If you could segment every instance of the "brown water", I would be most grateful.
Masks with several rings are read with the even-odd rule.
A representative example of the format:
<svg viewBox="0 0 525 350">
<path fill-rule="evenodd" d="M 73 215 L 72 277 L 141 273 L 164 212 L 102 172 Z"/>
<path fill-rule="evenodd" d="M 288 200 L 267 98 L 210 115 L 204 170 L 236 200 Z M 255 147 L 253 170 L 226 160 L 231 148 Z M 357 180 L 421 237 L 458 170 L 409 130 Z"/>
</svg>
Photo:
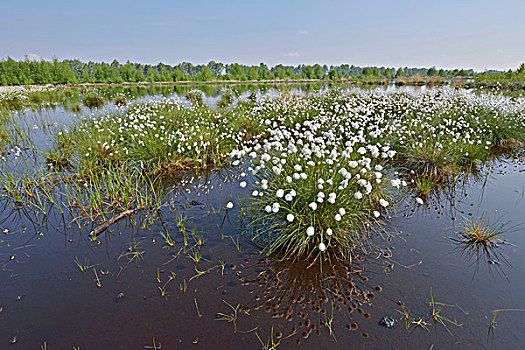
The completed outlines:
<svg viewBox="0 0 525 350">
<path fill-rule="evenodd" d="M 226 169 L 195 180 L 190 184 L 174 183 L 171 204 L 157 213 L 144 213 L 114 225 L 99 238 L 99 245 L 89 240 L 90 225 L 80 228 L 70 223 L 72 218 L 51 215 L 45 219 L 0 198 L 0 227 L 10 232 L 0 237 L 0 348 L 39 349 L 45 343 L 48 349 L 141 349 L 161 343 L 163 349 L 255 349 L 273 339 L 280 349 L 525 349 L 525 311 L 502 311 L 497 317 L 496 327 L 489 332 L 493 309 L 525 309 L 525 226 L 517 226 L 525 221 L 525 166 L 522 158 L 505 157 L 487 164 L 480 173 L 430 196 L 425 205 L 417 206 L 409 191 L 397 195 L 404 196 L 383 231 L 374 237 L 373 243 L 392 254 L 392 258 L 364 253 L 361 261 L 347 262 L 288 263 L 261 257 L 246 235 L 247 215 L 241 216 L 238 204 L 231 210 L 224 209 L 228 200 L 239 203 L 246 193 L 238 185 L 238 169 Z M 501 246 L 497 256 L 477 260 L 461 252 L 461 247 L 451 239 L 467 218 L 482 216 L 494 221 L 502 216 L 513 228 L 503 236 L 510 244 Z M 186 217 L 185 228 L 206 239 L 200 246 L 189 236 L 187 248 L 177 225 L 179 214 Z M 428 325 L 406 327 L 397 301 L 402 301 L 412 318 L 421 317 Z M 431 293 L 441 311 L 446 327 L 431 321 L 429 304 Z M 176 239 L 175 247 L 168 247 L 159 233 L 168 230 Z M 397 319 L 393 328 L 382 327 L 379 322 L 385 314 Z M 75 259 L 92 267 L 82 273 L 75 263 Z M 202 259 L 196 264 L 189 255 L 198 251 Z M 41 133 L 41 146 L 45 148 L 45 133 Z M 161 288 L 168 294 L 162 297 Z"/>
</svg>

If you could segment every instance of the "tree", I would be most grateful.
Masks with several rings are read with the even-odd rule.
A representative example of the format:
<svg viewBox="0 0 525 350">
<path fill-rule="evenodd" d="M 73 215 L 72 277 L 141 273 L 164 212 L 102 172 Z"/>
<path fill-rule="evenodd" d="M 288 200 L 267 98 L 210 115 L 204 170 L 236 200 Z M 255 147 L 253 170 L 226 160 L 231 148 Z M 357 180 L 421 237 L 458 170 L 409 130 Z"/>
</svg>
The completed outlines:
<svg viewBox="0 0 525 350">
<path fill-rule="evenodd" d="M 336 69 L 330 69 L 328 75 L 329 79 L 334 80 L 335 80 L 339 79 L 339 75 Z"/>
<path fill-rule="evenodd" d="M 308 79 L 314 79 L 315 77 L 314 68 L 313 70 L 312 66 L 305 66 L 303 71 L 303 75 Z"/>
<path fill-rule="evenodd" d="M 257 67 L 253 66 L 248 68 L 248 79 L 252 81 L 257 80 L 258 78 L 258 71 Z"/>
<path fill-rule="evenodd" d="M 239 64 L 235 63 L 231 68 L 232 72 L 231 74 L 233 79 L 236 80 L 243 81 L 247 80 L 246 76 L 243 69 Z"/>
<path fill-rule="evenodd" d="M 203 66 L 200 72 L 195 76 L 195 80 L 202 81 L 209 81 L 213 80 L 214 76 L 213 76 L 212 72 L 208 66 Z"/>
<path fill-rule="evenodd" d="M 437 75 L 437 71 L 435 67 L 431 67 L 427 72 L 428 77 L 429 76 L 433 76 Z"/>
<path fill-rule="evenodd" d="M 273 76 L 266 64 L 262 63 L 260 63 L 258 71 L 258 75 L 261 80 L 268 80 L 273 79 Z"/>
<path fill-rule="evenodd" d="M 516 71 L 517 74 L 520 75 L 524 75 L 525 73 L 525 65 L 523 62 L 518 68 Z"/>
<path fill-rule="evenodd" d="M 323 77 L 323 73 L 322 69 L 320 65 L 316 64 L 314 67 L 314 78 L 317 79 L 322 79 Z"/>
<path fill-rule="evenodd" d="M 222 63 L 218 63 L 214 61 L 210 61 L 207 65 L 207 66 L 215 77 L 218 77 L 222 75 L 224 70 L 224 64 Z"/>
</svg>

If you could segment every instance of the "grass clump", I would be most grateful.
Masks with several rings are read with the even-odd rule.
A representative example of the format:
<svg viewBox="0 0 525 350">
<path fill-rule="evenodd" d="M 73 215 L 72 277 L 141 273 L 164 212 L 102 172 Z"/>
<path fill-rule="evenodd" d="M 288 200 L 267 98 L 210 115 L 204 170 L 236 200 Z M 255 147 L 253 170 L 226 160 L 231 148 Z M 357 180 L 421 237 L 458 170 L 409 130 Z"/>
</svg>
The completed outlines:
<svg viewBox="0 0 525 350">
<path fill-rule="evenodd" d="M 202 104 L 203 100 L 203 92 L 199 90 L 195 89 L 191 89 L 186 95 L 186 98 L 193 104 Z"/>
<path fill-rule="evenodd" d="M 57 151 L 51 151 L 53 152 L 49 152 L 46 156 L 46 163 L 50 166 L 54 168 L 56 170 L 61 170 L 67 168 L 69 168 L 71 165 L 68 157 L 61 152 Z"/>
<path fill-rule="evenodd" d="M 502 217 L 491 223 L 485 215 L 482 215 L 478 218 L 466 218 L 461 231 L 457 232 L 457 237 L 452 239 L 461 245 L 461 250 L 477 263 L 482 257 L 492 263 L 499 264 L 498 260 L 502 260 L 506 262 L 506 260 L 499 250 L 504 245 L 510 244 L 504 238 L 505 234 L 516 229 L 516 227 L 509 227 Z"/>
<path fill-rule="evenodd" d="M 58 87 L 50 86 L 31 86 L 27 87 L 23 86 L 0 87 L 0 115 L 8 115 L 13 112 L 23 112 L 26 110 L 36 110 L 44 108 L 61 106 L 68 109 L 79 102 L 79 90 L 72 88 Z"/>
<path fill-rule="evenodd" d="M 104 169 L 92 169 L 82 177 L 54 171 L 58 169 L 28 168 L 18 165 L 10 169 L 0 167 L 0 197 L 13 201 L 16 205 L 29 209 L 37 215 L 48 216 L 53 210 L 61 214 L 69 213 L 75 219 L 71 222 L 90 221 L 94 223 L 100 220 L 105 221 L 111 217 L 112 213 L 118 213 L 128 210 L 136 211 L 141 210 L 157 210 L 162 206 L 163 194 L 157 185 L 156 179 L 144 176 L 141 170 L 130 165 L 122 168 L 109 166 Z"/>
<path fill-rule="evenodd" d="M 117 96 L 114 101 L 115 103 L 115 105 L 120 106 L 125 106 L 127 102 L 125 97 L 123 96 Z"/>
<path fill-rule="evenodd" d="M 212 168 L 224 165 L 228 160 L 227 154 L 240 143 L 252 138 L 261 131 L 259 124 L 242 117 L 239 112 L 230 111 L 218 112 L 209 107 L 201 105 L 185 106 L 174 100 L 169 99 L 150 103 L 133 105 L 119 114 L 83 119 L 71 127 L 69 132 L 57 137 L 57 142 L 52 152 L 63 154 L 75 165 L 78 171 L 82 173 L 84 169 L 90 169 L 125 163 L 134 164 L 149 173 L 168 174 L 178 170 L 192 168 L 199 169 Z"/>
<path fill-rule="evenodd" d="M 444 89 L 428 93 L 416 98 L 399 95 L 390 99 L 389 104 L 390 113 L 394 116 L 391 125 L 390 137 L 394 148 L 398 153 L 400 163 L 419 174 L 428 174 L 438 178 L 454 175 L 487 159 L 502 145 L 517 145 L 525 141 L 525 120 L 522 116 L 522 107 L 509 101 L 502 103 L 496 97 L 480 96 L 464 91 L 454 92 Z"/>
<path fill-rule="evenodd" d="M 7 131 L 7 125 L 9 122 L 9 116 L 4 115 L 0 114 L 0 154 L 4 153 L 6 146 L 7 143 L 9 139 L 9 135 Z"/>
<path fill-rule="evenodd" d="M 218 102 L 218 107 L 223 108 L 225 108 L 229 106 L 233 103 L 234 99 L 234 97 L 232 93 L 228 91 L 227 91 L 222 94 L 220 99 Z"/>
<path fill-rule="evenodd" d="M 460 324 L 455 318 L 453 319 L 445 316 L 443 311 L 446 309 L 458 309 L 466 315 L 469 313 L 463 311 L 458 305 L 444 303 L 435 300 L 431 287 L 430 292 L 430 300 L 428 303 L 429 311 L 427 317 L 415 316 L 410 312 L 400 300 L 397 305 L 401 306 L 402 310 L 398 310 L 405 325 L 406 330 L 413 332 L 418 328 L 426 330 L 428 332 L 430 331 L 429 327 L 432 326 L 436 327 L 441 326 L 446 330 L 449 335 L 453 335 L 449 327 L 450 326 L 462 327 L 463 324 Z"/>
<path fill-rule="evenodd" d="M 90 109 L 102 107 L 105 103 L 104 98 L 100 96 L 93 93 L 89 93 L 84 96 L 82 100 L 84 105 Z"/>
<path fill-rule="evenodd" d="M 77 105 L 72 105 L 71 107 L 71 111 L 77 113 L 81 111 L 82 107 L 80 105 L 76 104 Z"/>
<path fill-rule="evenodd" d="M 378 220 L 381 210 L 389 206 L 383 180 L 383 162 L 396 154 L 386 144 L 375 143 L 371 138 L 358 136 L 368 127 L 369 119 L 352 126 L 342 117 L 336 103 L 327 105 L 332 111 L 322 116 L 316 103 L 327 103 L 323 100 L 313 101 L 311 108 L 305 108 L 305 98 L 285 96 L 282 100 L 267 103 L 275 105 L 267 110 L 278 111 L 277 114 L 269 113 L 274 119 L 264 119 L 266 124 L 271 124 L 266 131 L 268 138 L 251 142 L 243 149 L 233 153 L 235 157 L 246 153 L 252 158 L 250 170 L 258 179 L 252 186 L 254 224 L 261 228 L 254 238 L 264 244 L 263 253 L 267 255 L 280 254 L 285 258 L 314 257 L 328 249 L 350 257 L 353 248 L 367 241 L 367 229 Z M 280 113 L 282 103 L 286 104 L 286 113 Z"/>
<path fill-rule="evenodd" d="M 316 256 L 327 249 L 333 249 L 346 255 L 354 246 L 363 244 L 367 237 L 367 230 L 380 214 L 380 208 L 389 206 L 383 186 L 371 186 L 371 181 L 375 183 L 376 173 L 355 177 L 361 170 L 352 168 L 349 161 L 341 161 L 336 164 L 328 165 L 326 161 L 313 164 L 298 155 L 287 155 L 286 163 L 280 170 L 261 171 L 258 183 L 252 193 L 254 197 L 253 203 L 256 207 L 255 223 L 264 227 L 264 235 L 257 237 L 267 241 L 263 251 L 266 255 L 278 253 L 288 258 L 296 258 L 300 256 Z"/>
</svg>

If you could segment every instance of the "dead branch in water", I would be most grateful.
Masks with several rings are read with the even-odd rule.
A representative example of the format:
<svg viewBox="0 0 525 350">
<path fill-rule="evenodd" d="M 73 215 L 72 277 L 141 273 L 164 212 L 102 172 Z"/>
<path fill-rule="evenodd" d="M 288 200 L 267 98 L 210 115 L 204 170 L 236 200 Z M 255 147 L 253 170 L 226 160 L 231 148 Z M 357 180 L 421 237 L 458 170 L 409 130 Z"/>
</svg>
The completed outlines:
<svg viewBox="0 0 525 350">
<path fill-rule="evenodd" d="M 95 238 L 110 227 L 113 224 L 123 219 L 124 218 L 134 214 L 137 209 L 132 209 L 134 210 L 126 210 L 117 215 L 114 216 L 100 225 L 95 228 L 90 234 L 91 238 Z"/>
</svg>

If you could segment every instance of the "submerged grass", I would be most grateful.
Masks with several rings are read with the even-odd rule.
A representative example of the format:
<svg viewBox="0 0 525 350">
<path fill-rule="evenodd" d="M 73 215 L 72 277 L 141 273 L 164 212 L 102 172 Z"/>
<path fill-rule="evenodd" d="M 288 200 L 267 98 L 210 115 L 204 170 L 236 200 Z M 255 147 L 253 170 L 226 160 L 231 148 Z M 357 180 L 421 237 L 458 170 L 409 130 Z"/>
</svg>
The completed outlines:
<svg viewBox="0 0 525 350">
<path fill-rule="evenodd" d="M 430 325 L 435 327 L 440 326 L 446 330 L 448 334 L 453 335 L 449 327 L 450 326 L 462 327 L 462 324 L 455 319 L 450 318 L 444 315 L 443 311 L 447 309 L 451 310 L 456 308 L 466 315 L 469 313 L 464 311 L 457 305 L 444 303 L 435 300 L 432 289 L 431 287 L 430 292 L 430 299 L 428 302 L 429 311 L 427 316 L 416 316 L 401 302 L 398 303 L 402 310 L 398 310 L 405 325 L 405 329 L 410 331 L 411 335 L 416 329 L 422 329 L 428 332 L 430 331 Z"/>
<path fill-rule="evenodd" d="M 163 192 L 155 183 L 155 179 L 144 176 L 142 172 L 131 167 L 127 169 L 113 167 L 109 167 L 103 170 L 92 169 L 88 176 L 81 176 L 51 171 L 44 168 L 29 168 L 22 164 L 11 168 L 0 167 L 0 198 L 4 198 L 14 202 L 15 206 L 27 208 L 46 217 L 52 209 L 62 215 L 67 214 L 72 218 L 71 223 L 76 223 L 80 229 L 82 222 L 96 223 L 110 219 L 113 215 L 130 209 L 136 210 L 158 210 L 163 204 Z"/>
</svg>

